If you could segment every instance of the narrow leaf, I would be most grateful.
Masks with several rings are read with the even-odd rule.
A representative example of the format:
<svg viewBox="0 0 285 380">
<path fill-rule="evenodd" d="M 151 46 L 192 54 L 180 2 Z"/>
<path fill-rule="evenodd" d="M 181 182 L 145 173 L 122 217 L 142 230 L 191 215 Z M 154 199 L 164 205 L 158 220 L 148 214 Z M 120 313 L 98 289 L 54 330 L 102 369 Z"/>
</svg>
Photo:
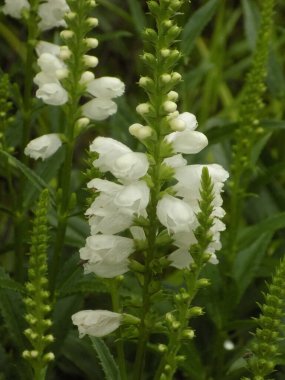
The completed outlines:
<svg viewBox="0 0 285 380">
<path fill-rule="evenodd" d="M 193 48 L 197 37 L 201 34 L 203 30 L 213 17 L 219 3 L 219 0 L 211 0 L 197 10 L 191 17 L 186 24 L 183 30 L 182 34 L 182 38 L 181 45 L 182 51 L 185 56 L 188 56 Z"/>
<path fill-rule="evenodd" d="M 103 370 L 104 371 L 106 380 L 120 380 L 120 376 L 118 367 L 109 349 L 101 338 L 90 337 L 93 347 L 96 351 L 98 357 Z"/>
</svg>

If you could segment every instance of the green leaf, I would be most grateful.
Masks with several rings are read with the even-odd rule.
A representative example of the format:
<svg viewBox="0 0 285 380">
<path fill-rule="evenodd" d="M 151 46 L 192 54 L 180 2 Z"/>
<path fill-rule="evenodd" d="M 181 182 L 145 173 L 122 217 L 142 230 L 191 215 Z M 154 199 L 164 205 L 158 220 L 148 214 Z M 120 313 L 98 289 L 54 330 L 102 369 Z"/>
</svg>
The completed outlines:
<svg viewBox="0 0 285 380">
<path fill-rule="evenodd" d="M 248 43 L 249 46 L 252 51 L 255 49 L 259 23 L 258 16 L 258 10 L 256 4 L 251 0 L 242 0 L 242 5 L 244 16 L 244 22 L 245 32 Z"/>
<path fill-rule="evenodd" d="M 139 1 L 137 0 L 128 0 L 128 3 L 131 13 L 135 28 L 140 34 L 144 28 L 146 24 L 145 15 L 142 9 L 142 7 Z"/>
<path fill-rule="evenodd" d="M 0 280 L 0 289 L 4 289 L 11 290 L 24 294 L 25 294 L 25 290 L 23 286 L 19 283 L 8 277 L 2 277 L 1 275 Z"/>
<path fill-rule="evenodd" d="M 219 3 L 219 0 L 211 0 L 206 2 L 206 4 L 199 8 L 191 17 L 186 24 L 183 30 L 182 35 L 181 48 L 184 55 L 188 56 L 193 48 L 197 37 L 201 34 L 203 30 L 213 17 L 216 11 L 217 7 Z"/>
<path fill-rule="evenodd" d="M 239 299 L 240 299 L 246 289 L 256 275 L 258 271 L 263 258 L 265 254 L 272 237 L 272 232 L 267 232 L 260 235 L 254 241 L 251 245 L 244 249 L 239 252 L 237 256 L 234 264 L 233 273 L 233 277 L 236 281 L 237 287 L 238 287 Z"/>
<path fill-rule="evenodd" d="M 256 225 L 248 227 L 242 230 L 239 235 L 239 248 L 244 249 L 248 246 L 254 242 L 262 235 L 266 233 L 273 233 L 278 230 L 285 227 L 285 212 L 281 212 L 266 219 Z"/>
<path fill-rule="evenodd" d="M 103 370 L 104 371 L 106 380 L 120 380 L 120 376 L 118 367 L 109 349 L 101 338 L 90 337 L 93 347 L 94 348 L 96 352 Z"/>
<path fill-rule="evenodd" d="M 44 180 L 28 167 L 17 159 L 8 153 L 4 151 L 0 150 L 0 157 L 1 155 L 7 159 L 8 163 L 11 167 L 15 168 L 22 172 L 22 173 L 31 183 L 34 187 L 40 191 L 45 188 L 46 188 L 50 187 L 48 185 Z"/>
<path fill-rule="evenodd" d="M 19 351 L 23 351 L 25 347 L 25 342 L 23 333 L 25 326 L 23 318 L 24 312 L 22 301 L 18 294 L 12 291 L 8 290 L 0 290 L 0 311 L 2 315 L 5 322 L 6 327 L 11 337 L 16 344 Z"/>
<path fill-rule="evenodd" d="M 87 339 L 82 339 L 78 338 L 78 332 L 74 330 L 75 331 L 70 332 L 65 341 L 62 350 L 62 354 L 81 371 L 84 373 L 84 379 L 88 380 L 101 379 L 102 377 L 102 371 L 99 365 L 96 353 L 90 343 Z"/>
</svg>

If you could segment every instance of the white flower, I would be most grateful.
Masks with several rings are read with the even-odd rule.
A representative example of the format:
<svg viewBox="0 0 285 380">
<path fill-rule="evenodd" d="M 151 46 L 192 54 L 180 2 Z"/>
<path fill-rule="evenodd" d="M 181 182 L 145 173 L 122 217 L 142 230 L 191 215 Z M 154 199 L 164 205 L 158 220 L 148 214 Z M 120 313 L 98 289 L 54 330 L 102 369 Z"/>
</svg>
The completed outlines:
<svg viewBox="0 0 285 380">
<path fill-rule="evenodd" d="M 106 234 L 112 234 L 120 232 L 128 228 L 132 225 L 133 215 L 147 215 L 145 210 L 149 201 L 149 189 L 144 181 L 135 182 L 125 186 L 116 184 L 109 181 L 98 179 L 94 179 L 88 183 L 88 188 L 94 188 L 101 192 L 86 212 L 86 215 L 92 216 L 89 221 L 92 234 L 100 232 Z"/>
<path fill-rule="evenodd" d="M 165 140 L 172 145 L 174 152 L 179 153 L 190 154 L 194 154 L 198 153 L 208 145 L 208 141 L 206 136 L 200 132 L 188 130 L 187 129 L 181 132 L 174 132 L 166 136 Z"/>
<path fill-rule="evenodd" d="M 144 176 L 147 172 L 149 167 L 149 163 L 147 157 L 144 153 L 135 152 L 131 152 L 123 155 L 115 160 L 110 171 L 117 178 L 123 182 L 130 182 L 135 181 Z"/>
<path fill-rule="evenodd" d="M 215 194 L 214 205 L 217 206 L 221 206 L 222 202 L 220 195 L 223 185 L 227 178 L 228 178 L 229 174 L 223 167 L 217 164 L 212 164 L 208 165 L 190 165 L 182 167 L 176 168 L 175 172 L 174 177 L 178 182 L 174 187 L 174 189 L 178 195 L 184 198 L 188 201 L 197 204 L 197 202 L 200 198 L 201 177 L 203 168 L 207 167 L 214 186 L 214 196 Z"/>
<path fill-rule="evenodd" d="M 181 200 L 170 195 L 166 195 L 157 203 L 157 216 L 162 225 L 163 225 L 167 228 L 169 232 L 174 233 L 185 231 L 191 231 L 193 224 L 195 220 L 195 216 L 190 206 L 185 202 Z"/>
<path fill-rule="evenodd" d="M 187 164 L 187 160 L 183 158 L 184 157 L 180 154 L 178 154 L 171 157 L 164 159 L 163 162 L 164 163 L 168 166 L 169 166 L 173 168 L 177 168 L 182 166 L 186 166 Z"/>
<path fill-rule="evenodd" d="M 86 246 L 80 250 L 80 259 L 89 261 L 84 265 L 85 273 L 95 273 L 97 276 L 105 278 L 111 278 L 123 274 L 128 271 L 128 257 L 134 250 L 134 244 L 132 239 L 111 235 L 92 235 L 86 239 Z"/>
<path fill-rule="evenodd" d="M 90 151 L 95 152 L 99 154 L 99 158 L 93 163 L 96 167 L 98 167 L 100 171 L 104 172 L 109 171 L 111 166 L 111 162 L 118 158 L 122 155 L 126 153 L 132 152 L 130 148 L 118 141 L 111 138 L 103 137 L 96 137 L 90 146 Z"/>
<path fill-rule="evenodd" d="M 64 20 L 64 16 L 70 9 L 65 0 L 47 0 L 47 1 L 39 5 L 39 9 L 38 13 L 41 19 L 39 24 L 39 28 L 44 31 L 52 28 L 62 26 L 67 26 Z"/>
<path fill-rule="evenodd" d="M 147 157 L 144 153 L 140 153 L 132 152 L 130 148 L 115 140 L 110 138 L 99 137 L 94 140 L 90 147 L 90 150 L 99 154 L 99 158 L 93 162 L 93 165 L 103 172 L 109 171 L 123 183 L 128 183 L 136 181 L 147 173 L 149 167 L 149 163 Z"/>
<path fill-rule="evenodd" d="M 89 82 L 87 86 L 87 92 L 94 96 L 94 97 L 101 98 L 110 99 L 121 96 L 124 93 L 125 87 L 124 83 L 119 79 L 114 77 L 100 77 L 102 78 L 95 79 Z"/>
<path fill-rule="evenodd" d="M 83 115 L 93 120 L 100 121 L 104 120 L 117 112 L 117 107 L 116 103 L 111 100 L 107 98 L 96 98 L 91 100 L 82 106 L 82 111 Z"/>
<path fill-rule="evenodd" d="M 5 0 L 5 3 L 2 9 L 4 14 L 8 15 L 15 18 L 20 19 L 23 10 L 26 9 L 28 10 L 30 7 L 30 5 L 28 1 L 26 0 Z"/>
<path fill-rule="evenodd" d="M 178 269 L 184 269 L 189 268 L 191 263 L 193 263 L 193 259 L 190 254 L 188 249 L 182 248 L 180 248 L 176 250 L 169 255 L 168 255 L 167 259 L 171 261 L 171 263 L 170 265 Z"/>
<path fill-rule="evenodd" d="M 37 45 L 36 46 L 36 52 L 39 58 L 42 54 L 46 53 L 53 54 L 51 55 L 55 56 L 59 57 L 60 51 L 60 46 L 59 46 L 55 44 L 44 41 L 39 41 Z"/>
<path fill-rule="evenodd" d="M 65 68 L 66 66 L 56 55 L 49 53 L 44 53 L 39 56 L 37 62 L 43 72 L 50 74 L 55 75 L 56 71 Z"/>
<path fill-rule="evenodd" d="M 48 158 L 54 154 L 60 147 L 63 144 L 57 134 L 48 134 L 39 137 L 29 142 L 24 151 L 25 155 L 29 156 L 34 159 L 36 159 L 40 158 L 44 160 Z"/>
<path fill-rule="evenodd" d="M 68 100 L 68 94 L 66 90 L 58 83 L 45 83 L 47 84 L 42 84 L 36 92 L 36 97 L 43 100 L 44 103 L 51 105 L 57 106 L 65 104 Z"/>
<path fill-rule="evenodd" d="M 105 310 L 82 310 L 72 315 L 72 320 L 73 324 L 77 326 L 79 331 L 79 337 L 81 338 L 85 336 L 86 334 L 91 336 L 98 337 L 102 337 L 111 333 L 117 329 L 121 325 L 122 315 L 117 313 L 116 313 Z"/>
</svg>

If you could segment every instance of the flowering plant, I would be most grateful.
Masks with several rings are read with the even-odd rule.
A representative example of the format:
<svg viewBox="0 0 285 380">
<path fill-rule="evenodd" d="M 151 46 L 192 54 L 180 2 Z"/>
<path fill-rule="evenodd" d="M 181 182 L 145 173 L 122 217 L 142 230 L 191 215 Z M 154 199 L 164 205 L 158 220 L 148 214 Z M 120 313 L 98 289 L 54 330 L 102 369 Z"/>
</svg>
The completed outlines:
<svg viewBox="0 0 285 380">
<path fill-rule="evenodd" d="M 2 246 L 0 252 L 0 379 L 39 380 L 76 379 L 151 380 L 258 380 L 283 377 L 284 277 L 284 196 L 283 149 L 277 138 L 284 130 L 282 97 L 284 89 L 281 27 L 275 28 L 282 15 L 282 6 L 273 0 L 235 4 L 223 1 L 209 0 L 203 4 L 181 0 L 116 1 L 102 0 L 4 0 L 1 5 L 0 132 L 0 176 L 1 188 L 0 211 Z M 244 24 L 245 36 L 239 32 Z"/>
</svg>

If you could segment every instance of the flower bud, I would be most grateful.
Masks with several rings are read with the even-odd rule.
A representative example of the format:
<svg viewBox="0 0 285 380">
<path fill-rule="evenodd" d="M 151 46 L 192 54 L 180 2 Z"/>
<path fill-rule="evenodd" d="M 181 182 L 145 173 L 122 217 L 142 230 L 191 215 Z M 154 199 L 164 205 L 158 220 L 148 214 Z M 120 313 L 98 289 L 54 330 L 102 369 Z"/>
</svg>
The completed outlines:
<svg viewBox="0 0 285 380">
<path fill-rule="evenodd" d="M 74 12 L 69 12 L 65 14 L 65 18 L 69 20 L 72 20 L 76 18 L 77 14 Z"/>
<path fill-rule="evenodd" d="M 145 115 L 149 113 L 150 111 L 150 104 L 148 103 L 143 103 L 139 104 L 136 108 L 137 113 L 141 115 Z"/>
<path fill-rule="evenodd" d="M 84 40 L 88 48 L 92 49 L 97 48 L 99 43 L 97 39 L 95 38 L 87 38 Z"/>
<path fill-rule="evenodd" d="M 55 355 L 51 352 L 50 352 L 46 354 L 45 354 L 43 358 L 45 362 L 50 362 L 54 360 L 55 359 Z"/>
<path fill-rule="evenodd" d="M 137 137 L 141 140 L 143 140 L 151 136 L 152 134 L 152 128 L 148 126 L 143 126 L 145 127 L 140 128 L 138 132 L 138 136 Z"/>
<path fill-rule="evenodd" d="M 165 101 L 163 104 L 163 108 L 167 113 L 171 113 L 176 111 L 177 107 L 177 104 L 171 101 Z"/>
<path fill-rule="evenodd" d="M 69 59 L 70 58 L 72 53 L 68 47 L 66 46 L 62 46 L 60 47 L 60 51 L 59 55 L 60 59 L 65 60 Z"/>
<path fill-rule="evenodd" d="M 184 330 L 182 334 L 183 338 L 188 339 L 190 340 L 194 338 L 195 334 L 193 330 L 191 329 L 188 329 Z"/>
<path fill-rule="evenodd" d="M 88 26 L 93 27 L 97 27 L 99 23 L 99 22 L 97 18 L 90 17 L 90 19 L 89 17 L 86 21 L 88 25 Z"/>
<path fill-rule="evenodd" d="M 184 121 L 176 118 L 174 119 L 173 119 L 169 122 L 170 128 L 174 131 L 181 131 L 185 130 L 186 125 Z"/>
<path fill-rule="evenodd" d="M 90 71 L 84 71 L 82 75 L 80 81 L 81 84 L 86 84 L 90 82 L 95 78 L 94 74 Z"/>
<path fill-rule="evenodd" d="M 166 84 L 167 83 L 169 83 L 171 81 L 172 77 L 170 74 L 162 74 L 160 77 L 161 81 Z"/>
<path fill-rule="evenodd" d="M 161 55 L 165 58 L 169 56 L 171 52 L 169 49 L 163 48 L 165 49 L 161 49 L 160 54 L 161 52 Z"/>
<path fill-rule="evenodd" d="M 76 127 L 80 128 L 84 128 L 88 126 L 90 123 L 90 119 L 86 117 L 83 117 L 79 119 L 76 122 Z"/>
<path fill-rule="evenodd" d="M 182 79 L 182 76 L 177 72 L 173 72 L 172 75 L 172 80 L 178 82 Z"/>
<path fill-rule="evenodd" d="M 158 344 L 158 351 L 162 353 L 167 352 L 168 349 L 166 345 L 164 344 Z"/>
<path fill-rule="evenodd" d="M 179 94 L 175 91 L 170 91 L 167 95 L 168 100 L 173 101 L 174 101 L 174 102 L 178 100 L 179 96 Z"/>
<path fill-rule="evenodd" d="M 60 37 L 66 40 L 70 39 L 74 36 L 74 32 L 71 30 L 64 30 L 60 32 Z"/>
<path fill-rule="evenodd" d="M 83 58 L 84 64 L 88 67 L 96 67 L 98 65 L 99 61 L 97 57 L 89 55 L 84 55 Z"/>
<path fill-rule="evenodd" d="M 129 128 L 129 133 L 133 136 L 137 138 L 138 138 L 138 133 L 141 128 L 143 128 L 143 125 L 142 125 L 138 123 L 136 123 L 132 124 Z"/>
</svg>

